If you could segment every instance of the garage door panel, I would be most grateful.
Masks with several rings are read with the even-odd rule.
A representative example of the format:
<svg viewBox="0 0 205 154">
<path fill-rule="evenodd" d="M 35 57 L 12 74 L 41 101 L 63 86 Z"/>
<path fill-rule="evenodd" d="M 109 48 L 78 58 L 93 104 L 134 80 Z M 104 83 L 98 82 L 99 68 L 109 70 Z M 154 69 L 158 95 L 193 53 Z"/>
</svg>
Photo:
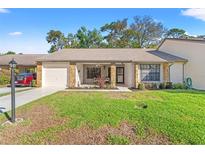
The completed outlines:
<svg viewBox="0 0 205 154">
<path fill-rule="evenodd" d="M 66 87 L 67 83 L 67 68 L 44 68 L 44 81 L 43 86 L 46 87 L 50 86 L 59 87 Z"/>
</svg>

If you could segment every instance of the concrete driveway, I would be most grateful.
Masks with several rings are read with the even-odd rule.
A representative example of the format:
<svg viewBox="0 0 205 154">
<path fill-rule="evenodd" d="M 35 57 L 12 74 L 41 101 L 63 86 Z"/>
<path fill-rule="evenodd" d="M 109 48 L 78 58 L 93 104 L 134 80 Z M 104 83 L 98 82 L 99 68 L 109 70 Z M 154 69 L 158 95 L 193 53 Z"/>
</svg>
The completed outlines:
<svg viewBox="0 0 205 154">
<path fill-rule="evenodd" d="M 63 88 L 55 87 L 49 87 L 47 88 L 36 88 L 29 90 L 17 93 L 16 94 L 16 107 L 18 107 L 30 102 L 36 100 L 40 98 L 54 93 L 60 90 L 64 90 Z M 8 95 L 0 97 L 0 112 L 5 112 L 11 110 L 11 95 Z"/>
<path fill-rule="evenodd" d="M 0 94 L 8 93 L 12 90 L 11 89 L 10 87 L 2 87 L 4 88 L 0 88 Z M 31 87 L 16 87 L 16 91 L 26 90 L 27 89 L 31 89 Z"/>
</svg>

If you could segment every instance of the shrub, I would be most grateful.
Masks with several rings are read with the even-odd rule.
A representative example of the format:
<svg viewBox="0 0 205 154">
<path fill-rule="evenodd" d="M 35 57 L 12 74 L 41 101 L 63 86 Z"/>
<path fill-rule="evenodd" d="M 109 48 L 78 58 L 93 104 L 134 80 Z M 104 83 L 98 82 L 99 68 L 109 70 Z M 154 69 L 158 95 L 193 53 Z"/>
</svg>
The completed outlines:
<svg viewBox="0 0 205 154">
<path fill-rule="evenodd" d="M 166 89 L 172 89 L 172 82 L 166 82 Z"/>
<path fill-rule="evenodd" d="M 36 87 L 36 80 L 32 80 L 32 84 L 31 85 L 32 87 Z"/>
<path fill-rule="evenodd" d="M 173 89 L 186 89 L 186 87 L 184 83 L 177 83 L 173 84 Z"/>
<path fill-rule="evenodd" d="M 139 91 L 140 90 L 144 90 L 145 88 L 145 87 L 144 83 L 139 83 L 138 86 Z"/>
<path fill-rule="evenodd" d="M 1 77 L 0 75 L 0 85 L 5 85 L 10 83 L 10 78 L 7 76 L 2 75 Z"/>
<path fill-rule="evenodd" d="M 97 77 L 96 82 L 96 83 L 100 88 L 104 88 L 105 86 L 105 82 L 106 82 L 104 78 L 100 77 Z"/>
<path fill-rule="evenodd" d="M 154 89 L 158 89 L 158 87 L 157 83 L 144 83 L 145 87 L 145 89 L 150 89 L 150 90 Z"/>
<path fill-rule="evenodd" d="M 162 83 L 160 83 L 159 88 L 162 89 L 166 89 L 166 83 L 164 82 Z"/>
<path fill-rule="evenodd" d="M 172 85 L 173 87 L 172 82 L 162 82 L 164 83 L 160 83 L 159 88 L 162 89 L 172 89 Z"/>
</svg>

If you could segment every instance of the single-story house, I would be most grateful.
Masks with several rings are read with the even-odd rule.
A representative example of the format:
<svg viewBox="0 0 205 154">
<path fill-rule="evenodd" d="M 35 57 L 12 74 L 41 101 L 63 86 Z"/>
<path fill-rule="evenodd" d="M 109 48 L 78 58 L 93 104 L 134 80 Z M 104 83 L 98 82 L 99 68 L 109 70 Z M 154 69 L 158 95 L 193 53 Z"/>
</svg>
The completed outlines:
<svg viewBox="0 0 205 154">
<path fill-rule="evenodd" d="M 13 54 L 9 55 L 1 55 L 0 58 L 0 72 L 4 70 L 9 70 L 9 63 L 12 59 L 13 57 L 17 63 L 17 68 L 19 73 L 30 72 L 35 72 L 36 70 L 36 66 L 37 66 L 36 62 L 37 58 L 39 58 L 45 55 L 46 54 L 16 54 L 12 55 Z"/>
<path fill-rule="evenodd" d="M 102 49 L 98 48 L 99 49 L 62 49 L 61 51 L 46 55 L 42 57 L 37 59 L 37 85 L 44 87 L 53 86 L 68 87 L 72 88 L 76 87 L 80 87 L 85 84 L 93 84 L 95 79 L 99 76 L 110 81 L 111 87 L 115 87 L 118 85 L 130 87 L 137 87 L 140 82 L 151 83 L 170 82 L 183 82 L 184 78 L 183 66 L 189 61 L 182 56 L 177 56 L 174 54 L 167 53 L 160 50 L 152 49 L 116 49 L 118 48 L 112 49 L 106 48 Z M 170 73 L 170 67 L 174 67 L 173 68 Z"/>
<path fill-rule="evenodd" d="M 184 76 L 185 79 L 189 77 L 192 79 L 193 88 L 205 90 L 205 44 L 205 40 L 203 39 L 199 40 L 198 38 L 197 40 L 191 39 L 165 39 L 159 47 L 158 50 L 162 51 L 166 53 L 182 57 L 188 60 L 188 62 L 184 64 L 183 68 L 184 74 L 183 72 Z M 177 76 L 181 73 L 175 73 L 175 67 L 171 67 L 171 73 L 170 71 L 171 78 L 176 80 L 179 77 Z"/>
</svg>

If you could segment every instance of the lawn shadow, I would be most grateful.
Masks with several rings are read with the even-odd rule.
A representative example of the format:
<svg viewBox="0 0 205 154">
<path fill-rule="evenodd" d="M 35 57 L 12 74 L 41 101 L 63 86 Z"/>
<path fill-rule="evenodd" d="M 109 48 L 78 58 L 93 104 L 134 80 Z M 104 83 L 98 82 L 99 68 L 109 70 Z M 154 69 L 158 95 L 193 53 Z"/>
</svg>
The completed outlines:
<svg viewBox="0 0 205 154">
<path fill-rule="evenodd" d="M 11 121 L 11 117 L 9 116 L 8 112 L 6 112 L 2 111 L 6 108 L 3 107 L 0 107 L 0 115 L 1 113 L 4 114 L 5 117 L 10 121 Z"/>
</svg>

